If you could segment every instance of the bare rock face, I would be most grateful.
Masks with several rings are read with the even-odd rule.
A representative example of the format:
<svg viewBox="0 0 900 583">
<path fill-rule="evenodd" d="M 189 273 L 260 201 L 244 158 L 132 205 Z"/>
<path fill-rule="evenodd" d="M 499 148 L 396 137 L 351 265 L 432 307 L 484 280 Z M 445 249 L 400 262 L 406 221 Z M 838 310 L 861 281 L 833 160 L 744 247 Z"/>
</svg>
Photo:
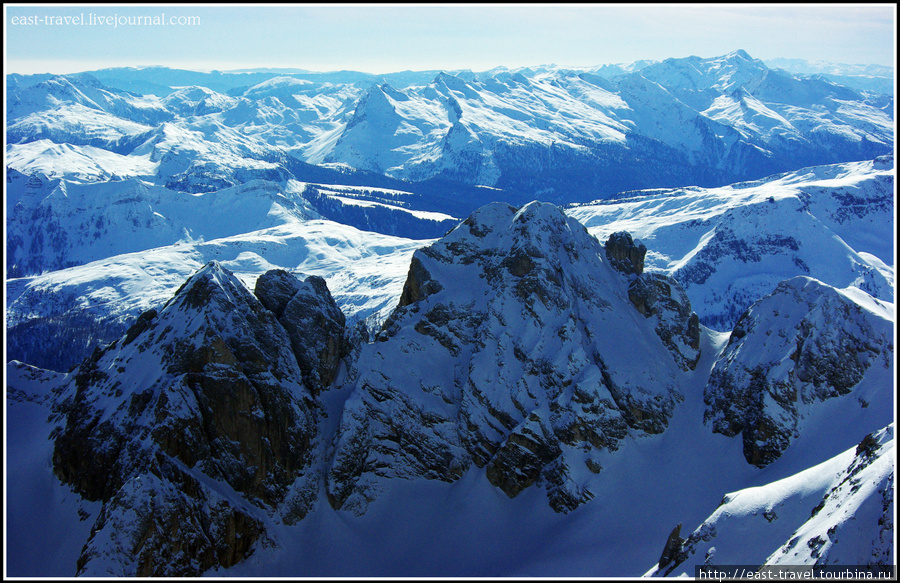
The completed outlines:
<svg viewBox="0 0 900 583">
<path fill-rule="evenodd" d="M 622 231 L 611 234 L 605 245 L 606 256 L 612 266 L 620 272 L 627 274 L 642 275 L 644 264 L 647 248 L 642 244 L 635 244 L 635 243 L 630 233 Z"/>
<path fill-rule="evenodd" d="M 693 312 L 687 295 L 681 285 L 672 277 L 659 273 L 643 274 L 644 260 L 648 248 L 642 244 L 636 244 L 628 231 L 612 233 L 605 244 L 606 257 L 612 267 L 629 278 L 628 298 L 637 310 L 647 318 L 655 322 L 655 331 L 684 371 L 693 370 L 700 358 L 700 329 L 698 316 Z"/>
<path fill-rule="evenodd" d="M 685 540 L 679 535 L 682 527 L 682 523 L 678 523 L 668 537 L 658 562 L 658 566 L 660 570 L 668 566 L 676 566 L 683 561 L 683 547 Z"/>
<path fill-rule="evenodd" d="M 704 422 L 711 425 L 714 432 L 730 436 L 742 434 L 745 459 L 754 466 L 763 467 L 780 457 L 798 431 L 798 424 L 805 411 L 817 403 L 855 391 L 871 367 L 892 367 L 892 320 L 876 299 L 868 298 L 866 307 L 856 301 L 853 293 L 833 288 L 809 277 L 797 277 L 780 283 L 772 294 L 757 301 L 741 316 L 730 337 L 727 347 L 715 365 L 704 393 L 705 410 Z"/>
<path fill-rule="evenodd" d="M 258 542 L 266 540 L 264 525 L 253 509 L 242 508 L 215 490 L 201 485 L 196 479 L 163 460 L 149 472 L 136 474 L 127 480 L 103 506 L 77 564 L 78 574 L 83 576 L 176 577 L 193 577 L 212 567 L 234 565 L 250 555 Z"/>
<path fill-rule="evenodd" d="M 262 516 L 280 505 L 309 463 L 318 407 L 302 379 L 288 334 L 275 317 L 229 272 L 213 261 L 189 279 L 160 310 L 144 313 L 122 339 L 97 352 L 82 364 L 55 405 L 53 468 L 57 476 L 87 499 L 103 501 L 103 507 L 79 561 L 79 575 L 197 576 L 214 567 L 227 567 L 245 558 L 266 537 Z M 115 573 L 100 572 L 111 564 L 118 565 Z"/>
<path fill-rule="evenodd" d="M 681 367 L 685 370 L 693 370 L 700 358 L 700 327 L 698 315 L 692 311 L 690 302 L 684 290 L 676 280 L 666 275 L 645 273 L 640 275 L 631 282 L 628 291 L 628 297 L 638 311 L 646 317 L 655 320 L 655 330 Z"/>
<path fill-rule="evenodd" d="M 264 306 L 274 313 L 288 334 L 298 364 L 303 374 L 304 383 L 314 394 L 329 386 L 335 378 L 341 358 L 345 355 L 344 339 L 345 317 L 334 301 L 323 279 L 317 276 L 309 276 L 303 283 L 284 270 L 271 270 L 258 278 L 254 292 Z"/>
<path fill-rule="evenodd" d="M 560 512 L 568 512 L 594 497 L 584 477 L 601 472 L 600 456 L 616 450 L 620 440 L 631 434 L 663 432 L 677 401 L 686 358 L 662 342 L 657 319 L 640 314 L 628 297 L 628 283 L 611 264 L 603 247 L 582 225 L 552 205 L 533 202 L 520 209 L 497 203 L 481 208 L 441 240 L 415 253 L 399 305 L 371 344 L 363 346 L 348 382 L 352 387 L 334 442 L 334 456 L 325 483 L 333 507 L 362 514 L 390 478 L 423 478 L 454 481 L 472 466 L 482 468 L 488 481 L 512 498 L 531 486 L 545 490 L 550 506 Z M 679 304 L 682 298 L 673 292 L 648 298 L 652 316 L 670 312 L 669 300 Z M 672 343 L 679 343 L 683 332 L 671 332 Z"/>
</svg>

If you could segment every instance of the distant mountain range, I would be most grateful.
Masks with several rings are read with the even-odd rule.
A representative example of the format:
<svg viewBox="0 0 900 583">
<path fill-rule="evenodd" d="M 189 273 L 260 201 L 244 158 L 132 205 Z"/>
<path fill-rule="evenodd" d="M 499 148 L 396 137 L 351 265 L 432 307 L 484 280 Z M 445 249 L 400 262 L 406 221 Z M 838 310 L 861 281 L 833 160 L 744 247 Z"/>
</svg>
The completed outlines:
<svg viewBox="0 0 900 583">
<path fill-rule="evenodd" d="M 766 61 L 767 66 L 774 69 L 782 69 L 794 74 L 810 76 L 820 75 L 833 82 L 859 90 L 894 95 L 894 68 L 881 65 L 854 65 L 796 59 L 777 58 Z"/>
<path fill-rule="evenodd" d="M 89 181 L 106 176 L 135 177 L 185 192 L 209 192 L 257 178 L 272 180 L 319 178 L 309 164 L 369 173 L 406 183 L 404 190 L 416 191 L 419 182 L 439 180 L 498 188 L 515 204 L 537 197 L 556 203 L 584 202 L 628 190 L 676 185 L 719 186 L 811 165 L 870 159 L 893 151 L 893 96 L 863 92 L 817 77 L 801 77 L 769 67 L 740 50 L 716 59 L 676 58 L 629 69 L 582 71 L 547 68 L 446 73 L 399 73 L 380 77 L 352 72 L 279 75 L 272 73 L 199 73 L 161 69 L 114 69 L 56 78 L 8 76 L 7 155 L 13 169 Z M 467 214 L 493 197 L 483 191 L 451 212 Z M 149 95 L 147 83 L 163 89 Z M 428 210 L 451 211 L 436 204 Z"/>
</svg>

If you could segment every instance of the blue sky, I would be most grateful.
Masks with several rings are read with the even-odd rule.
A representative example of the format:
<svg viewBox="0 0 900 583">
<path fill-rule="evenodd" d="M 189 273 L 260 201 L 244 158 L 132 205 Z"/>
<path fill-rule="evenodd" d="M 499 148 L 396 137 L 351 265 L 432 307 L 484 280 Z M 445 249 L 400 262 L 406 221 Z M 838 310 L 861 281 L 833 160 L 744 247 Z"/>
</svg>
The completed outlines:
<svg viewBox="0 0 900 583">
<path fill-rule="evenodd" d="M 896 4 L 808 4 L 786 5 L 742 4 L 618 4 L 460 4 L 188 5 L 49 5 L 5 4 L 4 46 L 7 72 L 27 73 L 68 73 L 107 67 L 156 65 L 202 70 L 265 67 L 287 67 L 323 71 L 344 69 L 380 73 L 408 70 L 457 69 L 485 70 L 498 66 L 512 67 L 545 64 L 576 67 L 690 56 L 713 57 L 741 49 L 762 60 L 780 57 L 859 64 L 895 65 Z M 138 16 L 167 21 L 165 26 L 129 24 Z M 83 24 L 70 24 L 80 17 Z"/>
</svg>

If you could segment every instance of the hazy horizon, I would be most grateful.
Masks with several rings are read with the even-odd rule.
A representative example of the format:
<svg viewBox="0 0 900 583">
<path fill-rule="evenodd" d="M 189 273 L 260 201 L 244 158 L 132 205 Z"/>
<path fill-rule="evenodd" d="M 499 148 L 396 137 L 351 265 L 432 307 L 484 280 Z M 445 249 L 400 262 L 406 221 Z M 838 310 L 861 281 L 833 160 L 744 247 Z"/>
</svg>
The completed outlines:
<svg viewBox="0 0 900 583">
<path fill-rule="evenodd" d="M 758 60 L 786 58 L 894 67 L 896 4 L 837 5 L 713 5 L 691 4 L 631 5 L 563 4 L 459 5 L 193 5 L 63 5 L 5 4 L 4 58 L 7 71 L 24 74 L 45 73 L 63 74 L 117 67 L 142 68 L 156 66 L 197 71 L 289 68 L 315 72 L 350 70 L 378 75 L 407 71 L 452 70 L 485 71 L 500 67 L 514 68 L 552 64 L 568 69 L 692 56 L 711 58 L 742 49 Z"/>
</svg>

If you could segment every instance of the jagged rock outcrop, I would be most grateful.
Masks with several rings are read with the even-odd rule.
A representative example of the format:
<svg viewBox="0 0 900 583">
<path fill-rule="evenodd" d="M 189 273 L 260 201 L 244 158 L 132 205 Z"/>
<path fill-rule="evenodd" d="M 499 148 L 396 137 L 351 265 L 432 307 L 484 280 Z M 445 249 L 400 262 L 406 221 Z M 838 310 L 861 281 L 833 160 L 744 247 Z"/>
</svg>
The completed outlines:
<svg viewBox="0 0 900 583">
<path fill-rule="evenodd" d="M 293 351 L 303 375 L 304 382 L 311 391 L 318 392 L 332 383 L 336 375 L 340 360 L 345 353 L 344 340 L 345 317 L 334 301 L 323 278 L 310 275 L 303 283 L 284 270 L 271 270 L 260 276 L 256 283 L 254 292 L 264 306 L 275 314 L 279 321 L 288 333 Z"/>
<path fill-rule="evenodd" d="M 685 540 L 679 535 L 682 527 L 682 523 L 678 523 L 672 531 L 667 539 L 660 557 L 658 564 L 659 569 L 661 570 L 668 566 L 670 568 L 668 572 L 684 560 L 683 547 Z"/>
<path fill-rule="evenodd" d="M 655 321 L 655 330 L 663 342 L 684 370 L 693 370 L 700 358 L 700 333 L 699 318 L 692 310 L 689 298 L 680 284 L 670 276 L 658 273 L 643 273 L 644 261 L 647 250 L 643 244 L 636 244 L 628 232 L 617 232 L 610 235 L 605 245 L 606 256 L 613 268 L 631 278 L 627 296 L 637 310 L 646 317 Z"/>
<path fill-rule="evenodd" d="M 744 455 L 749 463 L 762 468 L 780 457 L 798 431 L 798 424 L 806 409 L 818 402 L 849 393 L 855 389 L 871 367 L 890 368 L 893 364 L 893 321 L 890 309 L 883 303 L 854 288 L 839 290 L 808 277 L 797 277 L 781 283 L 773 293 L 757 301 L 743 314 L 732 332 L 727 346 L 715 365 L 704 393 L 705 410 L 704 420 L 714 431 L 732 437 L 742 433 Z"/>
<path fill-rule="evenodd" d="M 623 231 L 611 234 L 605 244 L 606 256 L 612 265 L 618 270 L 626 274 L 642 275 L 647 248 L 642 244 L 636 244 L 629 233 Z"/>
<path fill-rule="evenodd" d="M 603 247 L 583 226 L 552 205 L 534 202 L 519 209 L 498 202 L 481 208 L 441 240 L 414 253 L 399 305 L 371 344 L 363 346 L 348 383 L 355 389 L 347 401 L 334 444 L 334 456 L 325 483 L 332 506 L 362 514 L 378 493 L 385 477 L 426 478 L 452 482 L 473 466 L 483 469 L 488 480 L 512 498 L 533 484 L 545 489 L 551 507 L 564 513 L 594 497 L 587 484 L 600 469 L 599 453 L 614 451 L 626 435 L 663 432 L 680 397 L 679 384 L 685 368 L 656 333 L 656 323 L 638 312 L 628 298 L 628 282 L 607 262 Z M 666 301 L 653 301 L 653 313 L 678 318 Z"/>
<path fill-rule="evenodd" d="M 677 281 L 667 275 L 655 273 L 642 273 L 632 281 L 628 289 L 629 300 L 641 314 L 655 322 L 654 329 L 681 368 L 687 371 L 695 368 L 700 358 L 700 325 L 698 316 L 692 310 L 687 294 Z"/>
<path fill-rule="evenodd" d="M 257 542 L 266 540 L 263 510 L 272 511 L 294 492 L 308 468 L 319 406 L 301 380 L 304 376 L 294 355 L 290 335 L 271 312 L 228 271 L 213 261 L 191 277 L 161 309 L 145 312 L 121 339 L 98 351 L 81 365 L 55 404 L 53 468 L 57 476 L 87 499 L 104 502 L 78 563 L 78 575 L 159 576 L 197 576 L 214 567 L 227 567 L 245 558 Z M 273 278 L 289 289 L 304 285 L 277 274 Z M 323 321 L 312 316 L 317 304 L 300 311 L 312 323 Z M 307 332 L 313 338 L 324 334 L 313 325 Z M 300 293 L 291 294 L 285 312 Z M 283 318 L 286 322 L 304 322 L 304 318 Z M 306 285 L 320 292 L 318 281 Z"/>
</svg>

